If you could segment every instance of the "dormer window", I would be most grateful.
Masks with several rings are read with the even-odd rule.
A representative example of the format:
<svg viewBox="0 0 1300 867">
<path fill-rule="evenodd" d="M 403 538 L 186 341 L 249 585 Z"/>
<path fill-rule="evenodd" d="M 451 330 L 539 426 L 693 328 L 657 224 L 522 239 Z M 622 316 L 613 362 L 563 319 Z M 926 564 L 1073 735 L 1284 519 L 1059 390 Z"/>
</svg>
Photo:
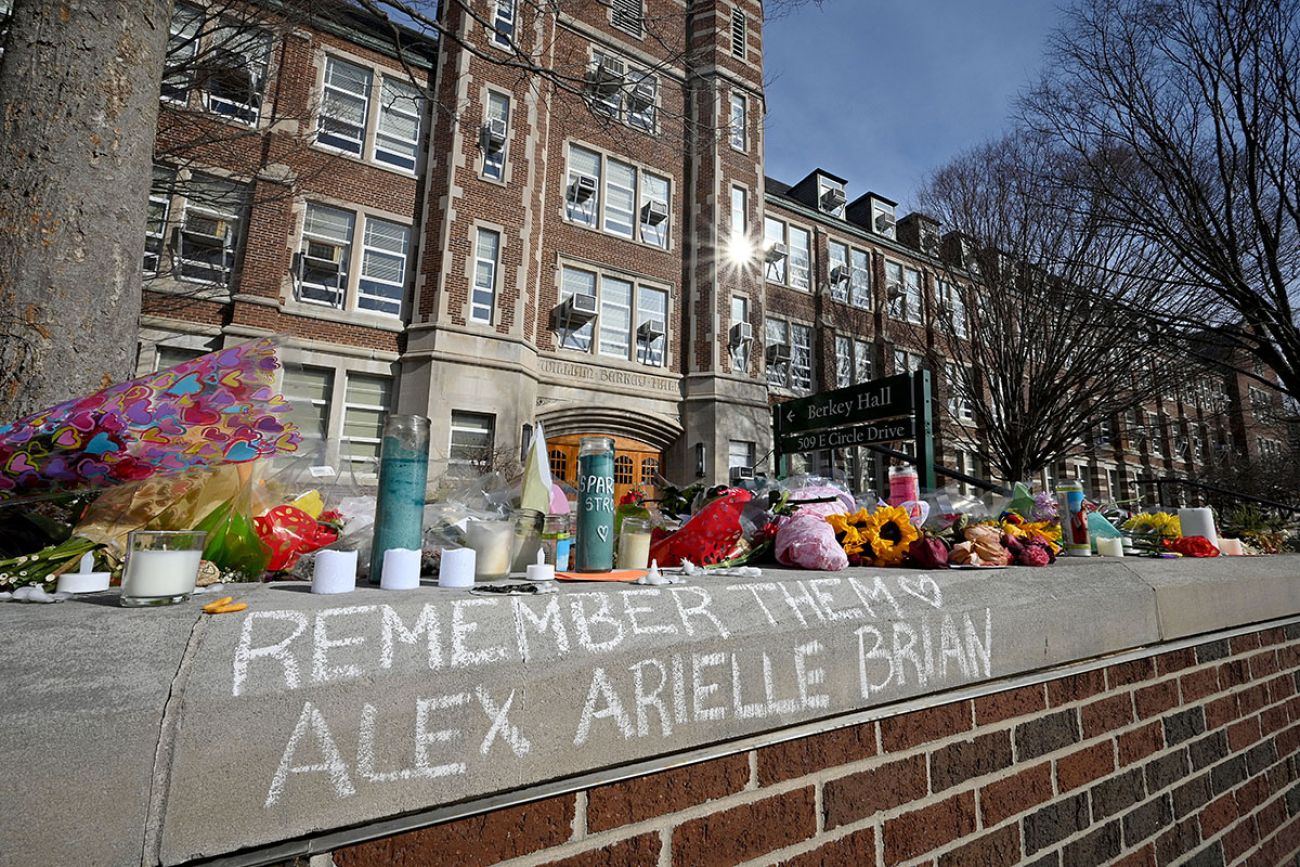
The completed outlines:
<svg viewBox="0 0 1300 867">
<path fill-rule="evenodd" d="M 845 213 L 846 197 L 843 184 L 822 174 L 818 176 L 818 208 L 823 212 L 842 219 Z"/>
<path fill-rule="evenodd" d="M 643 5 L 642 0 L 613 0 L 611 7 L 611 20 L 614 26 L 638 37 L 643 36 L 644 22 Z"/>
<path fill-rule="evenodd" d="M 872 204 L 871 217 L 872 221 L 871 227 L 874 232 L 890 239 L 896 238 L 896 220 L 895 209 L 893 205 L 882 200 L 873 199 Z"/>
</svg>

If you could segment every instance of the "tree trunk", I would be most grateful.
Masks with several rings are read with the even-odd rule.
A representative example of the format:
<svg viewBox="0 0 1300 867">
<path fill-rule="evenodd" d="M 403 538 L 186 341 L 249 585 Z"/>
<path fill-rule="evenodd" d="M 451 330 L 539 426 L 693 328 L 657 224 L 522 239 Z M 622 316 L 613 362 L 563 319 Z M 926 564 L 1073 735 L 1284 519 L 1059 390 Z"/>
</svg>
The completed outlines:
<svg viewBox="0 0 1300 867">
<path fill-rule="evenodd" d="M 141 297 L 141 268 L 161 76 L 169 33 L 171 0 L 16 0 L 0 72 L 0 423 L 97 389 L 130 375 L 136 352 Z"/>
</svg>

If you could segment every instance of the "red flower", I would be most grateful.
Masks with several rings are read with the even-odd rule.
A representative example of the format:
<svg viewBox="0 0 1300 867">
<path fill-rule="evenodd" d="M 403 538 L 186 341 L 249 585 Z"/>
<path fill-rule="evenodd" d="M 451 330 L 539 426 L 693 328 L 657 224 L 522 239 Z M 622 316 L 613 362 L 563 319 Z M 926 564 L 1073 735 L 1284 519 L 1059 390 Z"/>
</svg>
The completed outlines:
<svg viewBox="0 0 1300 867">
<path fill-rule="evenodd" d="M 1051 560 L 1048 550 L 1043 546 L 1035 544 L 1024 545 L 1016 558 L 1017 564 L 1022 566 L 1037 567 L 1047 566 Z"/>
<path fill-rule="evenodd" d="M 1166 549 L 1190 557 L 1216 557 L 1220 555 L 1219 549 L 1202 536 L 1185 536 L 1174 540 L 1166 539 L 1162 543 Z"/>
<path fill-rule="evenodd" d="M 946 568 L 948 563 L 948 550 L 946 545 L 941 539 L 931 536 L 925 536 L 910 543 L 908 553 L 912 565 L 925 569 L 939 569 Z"/>
</svg>

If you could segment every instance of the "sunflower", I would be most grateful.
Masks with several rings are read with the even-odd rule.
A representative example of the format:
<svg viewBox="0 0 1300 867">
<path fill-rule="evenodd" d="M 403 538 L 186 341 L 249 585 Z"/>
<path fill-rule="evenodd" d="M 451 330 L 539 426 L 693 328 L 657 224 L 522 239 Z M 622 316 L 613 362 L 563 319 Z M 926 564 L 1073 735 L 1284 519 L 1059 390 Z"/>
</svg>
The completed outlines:
<svg viewBox="0 0 1300 867">
<path fill-rule="evenodd" d="M 902 564 L 907 555 L 911 543 L 920 537 L 918 530 L 912 525 L 908 512 L 901 507 L 883 506 L 870 515 L 869 521 L 862 531 L 863 538 L 869 543 L 874 554 L 874 566 L 898 566 Z"/>
<path fill-rule="evenodd" d="M 863 537 L 862 530 L 870 522 L 870 516 L 865 509 L 860 509 L 853 514 L 844 513 L 827 516 L 826 521 L 834 528 L 836 540 L 845 551 L 852 565 L 861 565 L 872 560 L 874 553 Z"/>
</svg>

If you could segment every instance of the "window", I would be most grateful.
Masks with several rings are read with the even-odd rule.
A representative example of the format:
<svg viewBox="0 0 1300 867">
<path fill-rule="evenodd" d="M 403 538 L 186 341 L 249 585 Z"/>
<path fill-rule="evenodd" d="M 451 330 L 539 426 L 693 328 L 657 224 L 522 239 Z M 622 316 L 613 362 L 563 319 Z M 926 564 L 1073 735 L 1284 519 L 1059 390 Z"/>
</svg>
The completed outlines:
<svg viewBox="0 0 1300 867">
<path fill-rule="evenodd" d="M 568 455 L 563 449 L 551 449 L 549 452 L 549 463 L 551 472 L 554 479 L 559 480 L 566 480 L 568 477 L 568 468 L 569 466 Z"/>
<path fill-rule="evenodd" d="M 163 98 L 184 104 L 188 102 L 195 74 L 194 61 L 198 51 L 201 26 L 204 20 L 204 12 L 201 8 L 185 3 L 177 3 L 173 11 L 161 89 L 161 94 Z M 4 5 L 4 0 L 0 0 L 0 5 Z"/>
<path fill-rule="evenodd" d="M 637 362 L 647 366 L 664 367 L 668 334 L 668 292 L 664 289 L 642 284 L 626 277 L 597 273 L 583 269 L 566 266 L 562 268 L 560 298 L 563 302 L 576 293 L 597 296 L 599 313 L 596 319 L 571 327 L 561 322 L 558 334 L 561 348 L 590 352 L 595 339 L 598 354 Z"/>
<path fill-rule="evenodd" d="M 634 476 L 635 472 L 633 459 L 625 454 L 616 456 L 614 464 L 613 477 L 614 483 L 620 485 L 630 485 L 634 483 Z"/>
<path fill-rule="evenodd" d="M 768 362 L 766 366 L 766 375 L 769 386 L 784 387 L 788 385 L 790 362 L 777 360 L 778 352 L 785 352 L 788 359 L 790 355 L 789 324 L 783 320 L 768 318 L 765 322 L 765 340 Z"/>
<path fill-rule="evenodd" d="M 832 299 L 843 303 L 848 301 L 848 287 L 851 281 L 849 263 L 849 249 L 847 245 L 831 240 L 828 244 L 829 284 Z"/>
<path fill-rule="evenodd" d="M 850 283 L 850 302 L 853 306 L 866 309 L 871 309 L 871 286 L 869 256 L 867 252 L 853 248 L 850 254 L 851 260 Z"/>
<path fill-rule="evenodd" d="M 386 75 L 382 80 L 380 108 L 375 140 L 374 159 L 412 172 L 416 170 L 422 107 L 422 98 L 419 90 L 412 86 L 398 81 Z"/>
<path fill-rule="evenodd" d="M 1275 460 L 1280 458 L 1282 453 L 1281 443 L 1277 440 L 1260 437 L 1256 439 L 1260 457 L 1266 460 Z"/>
<path fill-rule="evenodd" d="M 810 249 L 810 234 L 808 230 L 790 226 L 789 232 L 790 283 L 793 287 L 806 290 L 810 289 L 811 284 L 810 277 L 811 268 Z"/>
<path fill-rule="evenodd" d="M 166 241 L 166 236 L 172 197 L 174 193 L 175 172 L 164 167 L 154 166 L 147 213 L 145 252 L 143 270 L 146 275 L 156 275 L 161 269 L 161 259 Z"/>
<path fill-rule="evenodd" d="M 643 19 L 642 0 L 612 0 L 611 17 L 613 25 L 636 36 L 641 37 L 643 30 Z"/>
<path fill-rule="evenodd" d="M 406 274 L 411 228 L 400 224 L 368 216 L 365 220 L 357 308 L 400 316 L 406 283 Z"/>
<path fill-rule="evenodd" d="M 731 51 L 732 55 L 743 60 L 746 58 L 747 27 L 746 17 L 744 13 L 738 9 L 733 9 L 731 20 Z"/>
<path fill-rule="evenodd" d="M 732 147 L 743 152 L 747 149 L 747 101 L 743 94 L 732 92 L 730 99 L 730 128 L 729 133 L 730 143 Z"/>
<path fill-rule="evenodd" d="M 370 69 L 331 56 L 326 58 L 324 87 L 318 121 L 317 143 L 358 156 L 362 155 L 366 132 L 370 90 L 373 75 Z"/>
<path fill-rule="evenodd" d="M 785 223 L 768 217 L 764 219 L 764 237 L 766 252 L 766 279 L 772 282 L 786 284 L 786 265 L 788 253 L 785 243 Z"/>
<path fill-rule="evenodd" d="M 384 422 L 391 403 L 392 377 L 349 373 L 346 378 L 340 458 L 355 463 L 367 464 L 377 469 Z"/>
<path fill-rule="evenodd" d="M 967 366 L 964 371 L 958 364 L 949 363 L 946 367 L 946 373 L 948 396 L 948 410 L 951 417 L 965 421 L 973 420 L 973 411 L 969 396 L 968 387 L 972 384 L 973 376 L 973 371 Z"/>
<path fill-rule="evenodd" d="M 493 41 L 496 45 L 508 48 L 512 45 L 515 32 L 516 18 L 516 6 L 517 0 L 496 0 L 493 21 Z"/>
<path fill-rule="evenodd" d="M 304 215 L 301 246 L 296 261 L 297 296 L 299 301 L 342 309 L 354 309 L 400 317 L 405 296 L 411 249 L 411 230 L 407 225 L 367 215 L 359 215 L 349 210 L 307 202 Z M 358 219 L 362 222 L 360 263 L 354 296 L 352 290 L 353 247 Z"/>
<path fill-rule="evenodd" d="M 637 168 L 632 165 L 576 145 L 570 145 L 566 193 L 566 217 L 572 222 L 592 228 L 598 228 L 605 233 L 664 249 L 668 248 L 671 205 L 670 183 L 668 179 Z M 603 176 L 605 180 L 602 194 L 601 180 Z M 640 197 L 638 201 L 638 181 L 640 186 Z"/>
<path fill-rule="evenodd" d="M 500 242 L 499 232 L 479 228 L 476 235 L 474 281 L 471 302 L 471 320 L 489 324 L 493 323 L 495 304 L 496 276 Z"/>
<path fill-rule="evenodd" d="M 728 468 L 744 467 L 751 468 L 756 464 L 756 442 L 730 440 L 728 446 Z"/>
<path fill-rule="evenodd" d="M 1267 409 L 1272 403 L 1271 398 L 1267 391 L 1261 388 L 1253 386 L 1248 386 L 1248 399 L 1252 409 L 1257 411 Z"/>
<path fill-rule="evenodd" d="M 657 458 L 651 457 L 642 458 L 641 465 L 641 480 L 642 484 L 653 485 L 655 477 L 659 474 L 659 462 Z"/>
<path fill-rule="evenodd" d="M 868 341 L 860 339 L 855 339 L 855 382 L 860 383 L 869 381 L 873 378 L 872 347 Z"/>
<path fill-rule="evenodd" d="M 1165 420 L 1164 416 L 1158 414 L 1153 423 L 1151 433 L 1149 439 L 1149 450 L 1152 455 L 1163 456 L 1164 452 Z"/>
<path fill-rule="evenodd" d="M 198 64 L 199 82 L 206 110 L 254 125 L 259 117 L 263 90 L 267 76 L 271 46 L 271 34 L 242 22 L 222 21 L 208 37 Z"/>
<path fill-rule="evenodd" d="M 606 160 L 606 175 L 604 221 L 603 229 L 607 233 L 630 239 L 634 237 L 635 228 L 633 219 L 636 197 L 636 171 L 634 167 L 611 158 Z"/>
<path fill-rule="evenodd" d="M 1123 493 L 1120 482 L 1120 477 L 1118 469 L 1114 468 L 1108 468 L 1106 472 L 1108 488 L 1108 494 L 1111 500 L 1116 500 L 1121 497 Z"/>
<path fill-rule="evenodd" d="M 290 365 L 286 365 L 281 390 L 293 408 L 289 418 L 298 426 L 303 441 L 297 454 L 308 455 L 317 460 L 325 460 L 324 448 L 329 429 L 330 405 L 335 374 L 332 369 Z"/>
<path fill-rule="evenodd" d="M 599 50 L 593 50 L 591 66 L 588 73 L 588 99 L 592 110 L 647 132 L 656 130 L 656 117 L 658 98 L 658 77 L 647 70 L 635 68 L 624 59 Z"/>
<path fill-rule="evenodd" d="M 792 323 L 791 328 L 792 340 L 790 370 L 790 382 L 793 389 L 801 391 L 813 391 L 814 383 L 812 371 L 812 330 L 810 326 Z"/>
<path fill-rule="evenodd" d="M 488 96 L 486 112 L 486 127 L 482 133 L 481 145 L 483 152 L 483 161 L 482 176 L 496 180 L 504 180 L 504 172 L 509 136 L 510 108 L 510 97 L 503 93 L 491 91 Z M 503 140 L 498 144 L 493 137 L 498 129 L 504 132 Z"/>
<path fill-rule="evenodd" d="M 738 342 L 733 339 L 729 339 L 730 349 L 734 367 L 742 373 L 747 373 L 749 368 L 751 341 Z M 749 322 L 749 302 L 747 297 L 741 296 L 732 296 L 731 301 L 730 320 L 733 335 L 738 324 Z"/>
<path fill-rule="evenodd" d="M 911 352 L 904 350 L 895 349 L 893 354 L 894 360 L 894 374 L 916 372 L 922 370 L 924 365 L 924 356 L 918 353 Z"/>
<path fill-rule="evenodd" d="M 200 357 L 210 351 L 205 349 L 194 349 L 176 346 L 157 346 L 155 350 L 155 371 L 164 371 L 183 363 Z"/>
<path fill-rule="evenodd" d="M 488 414 L 452 411 L 451 416 L 448 469 L 449 475 L 466 477 L 475 475 L 491 466 L 495 444 L 495 416 Z"/>
<path fill-rule="evenodd" d="M 886 294 L 889 314 L 895 318 L 903 318 L 906 302 L 906 293 L 903 283 L 903 268 L 901 264 L 886 260 L 885 264 Z"/>
<path fill-rule="evenodd" d="M 907 322 L 914 324 L 921 324 L 923 315 L 923 293 L 921 277 L 921 272 L 907 267 L 904 271 L 904 286 L 905 290 L 903 314 Z"/>
<path fill-rule="evenodd" d="M 843 387 L 871 380 L 871 344 L 867 341 L 837 334 L 835 341 L 836 351 L 835 351 L 837 387 Z"/>
<path fill-rule="evenodd" d="M 246 186 L 210 176 L 195 174 L 184 185 L 179 222 L 171 238 L 172 275 L 181 280 L 229 287 L 242 234 L 242 226 L 248 194 Z M 153 261 L 156 268 L 160 261 L 156 256 Z"/>
<path fill-rule="evenodd" d="M 967 319 L 964 305 L 959 288 L 951 283 L 940 280 L 937 284 L 937 295 L 944 322 L 951 322 L 952 333 L 961 338 L 965 338 L 967 334 Z"/>
<path fill-rule="evenodd" d="M 350 211 L 309 203 L 305 211 L 298 271 L 299 300 L 341 308 L 345 306 L 351 255 L 351 244 L 356 216 Z"/>
<path fill-rule="evenodd" d="M 746 236 L 748 231 L 747 218 L 747 192 L 744 188 L 732 185 L 731 193 L 730 230 L 732 239 L 742 238 Z"/>
</svg>

